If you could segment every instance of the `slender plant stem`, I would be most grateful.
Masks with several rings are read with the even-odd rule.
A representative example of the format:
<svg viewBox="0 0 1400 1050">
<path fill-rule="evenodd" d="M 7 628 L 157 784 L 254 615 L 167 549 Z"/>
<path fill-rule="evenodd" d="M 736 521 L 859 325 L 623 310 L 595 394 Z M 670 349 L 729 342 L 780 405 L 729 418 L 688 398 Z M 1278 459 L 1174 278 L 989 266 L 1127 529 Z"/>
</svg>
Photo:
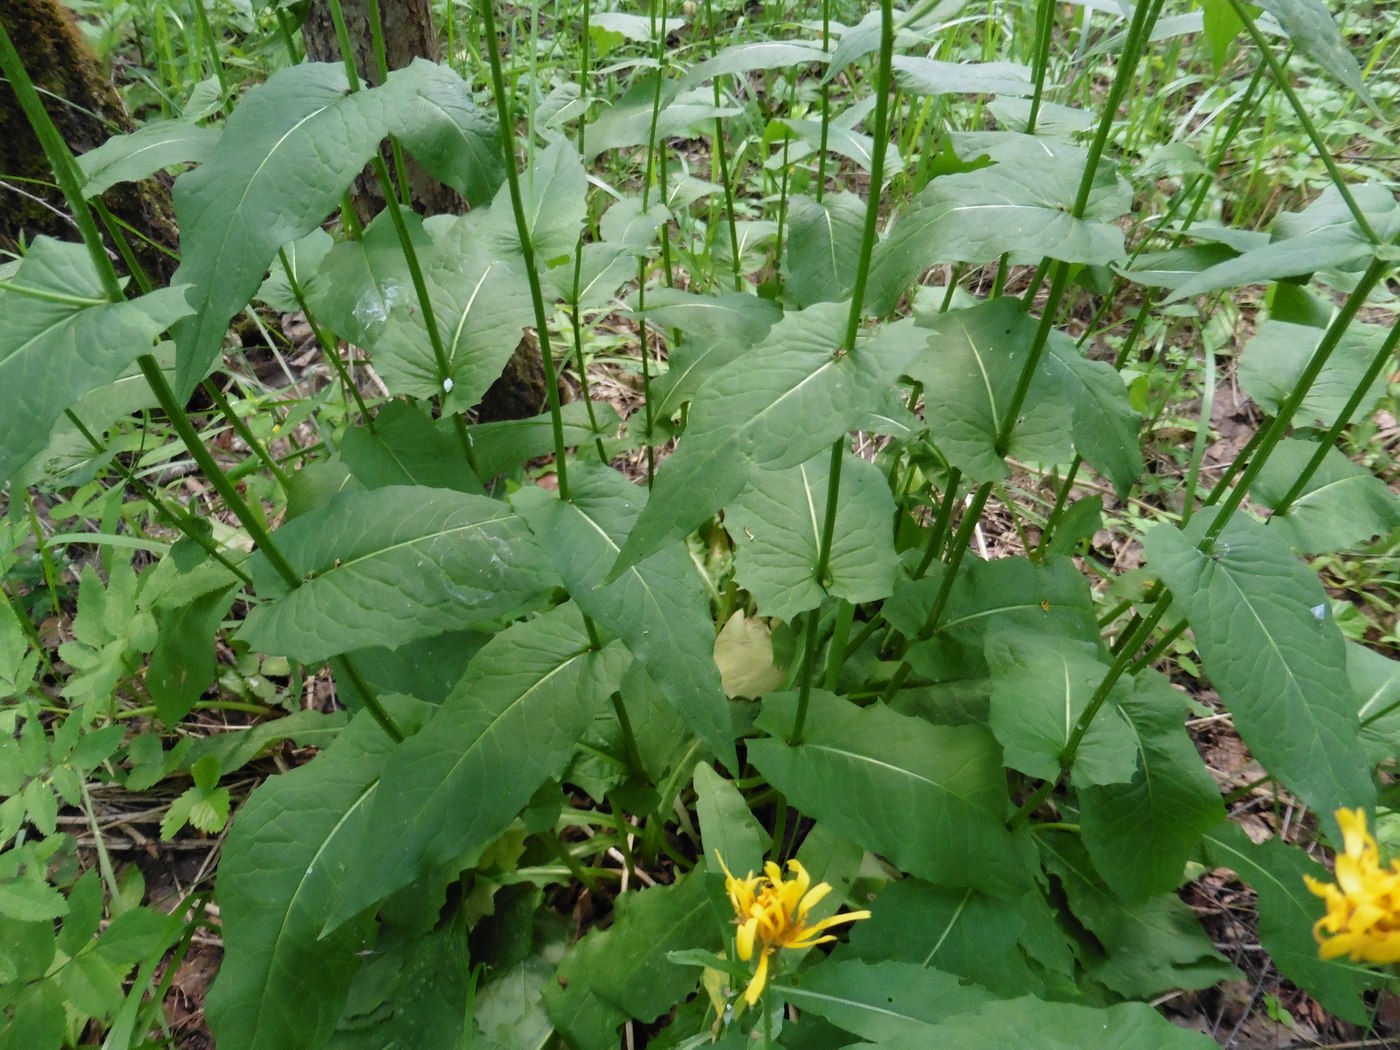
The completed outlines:
<svg viewBox="0 0 1400 1050">
<path fill-rule="evenodd" d="M 1319 440 L 1318 447 L 1293 484 L 1273 509 L 1273 515 L 1286 513 L 1302 493 L 1328 454 L 1335 446 L 1342 432 L 1362 406 L 1376 380 L 1391 362 L 1400 343 L 1400 325 L 1393 325 L 1364 375 L 1356 385 L 1350 398 L 1327 431 Z"/>
<path fill-rule="evenodd" d="M 1289 78 L 1256 24 L 1255 19 L 1242 0 L 1228 0 L 1231 7 L 1256 46 L 1275 83 L 1283 93 L 1312 144 L 1316 155 L 1327 169 L 1332 183 L 1345 203 L 1358 227 L 1372 244 L 1379 245 L 1382 241 L 1351 193 L 1344 176 L 1319 133 L 1307 109 L 1295 92 Z"/>
<path fill-rule="evenodd" d="M 535 315 L 536 330 L 545 377 L 555 452 L 557 479 L 561 498 L 568 500 L 570 495 L 558 380 L 550 337 L 542 290 L 529 223 L 525 215 L 516 157 L 515 137 L 505 89 L 494 10 L 494 0 L 481 0 L 479 5 L 483 18 L 483 31 L 496 105 L 510 197 Z"/>
<path fill-rule="evenodd" d="M 1219 503 L 1220 510 L 1203 535 L 1200 549 L 1206 549 L 1222 532 L 1231 516 L 1240 505 L 1274 450 L 1283 438 L 1303 401 L 1353 321 L 1365 303 L 1370 291 L 1393 270 L 1394 263 L 1378 256 L 1372 261 L 1332 320 L 1305 368 L 1265 429 L 1258 448 L 1234 487 L 1224 494 Z"/>
<path fill-rule="evenodd" d="M 892 0 L 881 0 L 881 32 L 876 81 L 876 97 L 870 185 L 862 239 L 845 333 L 837 355 L 855 353 L 855 345 L 863 312 L 863 300 L 876 238 L 888 135 L 889 97 L 893 81 L 892 68 L 894 25 Z M 849 439 L 843 435 L 831 448 L 826 504 L 815 570 L 818 585 L 824 590 L 829 584 L 828 576 L 838 508 L 842 466 Z M 796 714 L 788 742 L 795 744 L 801 741 L 816 673 L 817 635 L 821 613 L 819 608 L 809 611 Z"/>
</svg>

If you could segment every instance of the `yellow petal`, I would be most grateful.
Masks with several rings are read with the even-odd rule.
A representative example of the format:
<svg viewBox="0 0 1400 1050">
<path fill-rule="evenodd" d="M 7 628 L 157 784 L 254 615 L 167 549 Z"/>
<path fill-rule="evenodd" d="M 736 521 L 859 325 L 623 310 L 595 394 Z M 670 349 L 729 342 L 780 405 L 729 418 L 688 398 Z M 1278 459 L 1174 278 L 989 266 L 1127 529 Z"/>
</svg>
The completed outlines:
<svg viewBox="0 0 1400 1050">
<path fill-rule="evenodd" d="M 768 960 L 770 952 L 765 950 L 760 956 L 759 962 L 753 977 L 746 990 L 744 998 L 749 1007 L 756 1005 L 766 985 L 768 970 Z"/>
</svg>

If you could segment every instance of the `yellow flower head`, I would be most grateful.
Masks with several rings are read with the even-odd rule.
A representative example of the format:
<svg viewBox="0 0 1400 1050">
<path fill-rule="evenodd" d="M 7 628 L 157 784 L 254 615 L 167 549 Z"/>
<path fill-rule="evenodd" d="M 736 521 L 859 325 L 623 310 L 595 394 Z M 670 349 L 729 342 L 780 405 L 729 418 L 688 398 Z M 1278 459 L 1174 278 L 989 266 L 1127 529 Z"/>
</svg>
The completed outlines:
<svg viewBox="0 0 1400 1050">
<path fill-rule="evenodd" d="M 809 924 L 809 911 L 830 892 L 831 886 L 823 882 L 812 887 L 810 876 L 801 863 L 794 859 L 787 862 L 787 869 L 795 877 L 786 881 L 778 864 L 767 862 L 763 876 L 748 875 L 741 879 L 734 876 L 716 853 L 726 876 L 726 890 L 735 910 L 737 926 L 736 945 L 739 958 L 747 963 L 758 953 L 758 963 L 743 998 L 750 1007 L 757 1003 L 767 983 L 771 956 L 779 949 L 804 949 L 836 939 L 822 932 L 834 926 L 870 917 L 870 911 L 864 910 L 831 917 Z"/>
<path fill-rule="evenodd" d="M 1343 835 L 1344 850 L 1335 857 L 1336 884 L 1328 884 L 1304 875 L 1309 890 L 1326 901 L 1327 913 L 1314 926 L 1314 935 L 1320 946 L 1319 955 L 1325 960 L 1347 955 L 1354 961 L 1384 964 L 1400 961 L 1400 861 L 1393 861 L 1387 869 L 1381 866 L 1377 843 L 1367 830 L 1364 810 L 1339 809 L 1336 816 Z"/>
</svg>

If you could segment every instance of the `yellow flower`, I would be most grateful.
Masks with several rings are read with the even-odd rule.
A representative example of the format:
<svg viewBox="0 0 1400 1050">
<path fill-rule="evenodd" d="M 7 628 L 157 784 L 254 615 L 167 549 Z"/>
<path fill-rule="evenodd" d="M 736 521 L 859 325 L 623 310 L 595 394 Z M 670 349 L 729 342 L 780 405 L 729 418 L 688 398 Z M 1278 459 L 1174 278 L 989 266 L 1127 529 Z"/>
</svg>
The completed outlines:
<svg viewBox="0 0 1400 1050">
<path fill-rule="evenodd" d="M 1320 946 L 1319 955 L 1326 960 L 1346 955 L 1356 962 L 1383 964 L 1400 961 L 1400 861 L 1393 861 L 1388 869 L 1381 866 L 1377 844 L 1367 830 L 1364 810 L 1339 809 L 1336 814 L 1343 836 L 1344 851 L 1335 857 L 1336 884 L 1327 884 L 1304 875 L 1308 889 L 1326 902 L 1327 912 L 1314 926 L 1314 935 Z"/>
<path fill-rule="evenodd" d="M 726 876 L 726 890 L 735 910 L 737 926 L 736 945 L 739 958 L 747 963 L 758 953 L 758 963 L 743 998 L 750 1007 L 756 1004 L 767 983 L 771 958 L 778 949 L 803 949 L 834 940 L 834 936 L 820 934 L 833 926 L 869 918 L 871 913 L 864 910 L 831 917 L 809 924 L 809 911 L 831 891 L 831 885 L 824 883 L 812 886 L 809 874 L 798 860 L 788 860 L 787 867 L 794 877 L 786 882 L 778 864 L 766 863 L 764 876 L 748 875 L 742 879 L 734 877 L 720 855 L 715 853 Z"/>
</svg>

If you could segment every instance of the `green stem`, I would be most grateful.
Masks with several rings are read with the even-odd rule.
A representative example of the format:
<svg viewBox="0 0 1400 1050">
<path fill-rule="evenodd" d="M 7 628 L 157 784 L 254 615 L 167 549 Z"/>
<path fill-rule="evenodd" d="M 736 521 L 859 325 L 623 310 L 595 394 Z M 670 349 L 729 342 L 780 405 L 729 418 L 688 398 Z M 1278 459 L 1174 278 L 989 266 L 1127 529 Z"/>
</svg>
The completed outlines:
<svg viewBox="0 0 1400 1050">
<path fill-rule="evenodd" d="M 1393 325 L 1364 375 L 1356 385 L 1350 398 L 1326 433 L 1320 439 L 1318 447 L 1298 477 L 1273 510 L 1274 515 L 1283 514 L 1292 506 L 1321 465 L 1328 453 L 1336 444 L 1343 430 L 1359 410 L 1367 397 L 1375 381 L 1390 363 L 1400 342 L 1400 325 Z"/>
<path fill-rule="evenodd" d="M 1227 0 L 1259 51 L 1275 83 L 1284 94 L 1313 146 L 1317 157 L 1326 167 L 1332 183 L 1344 201 L 1358 227 L 1372 244 L 1380 245 L 1382 241 L 1349 190 L 1344 176 L 1321 137 L 1306 107 L 1298 97 L 1290 81 L 1258 27 L 1252 14 L 1241 0 Z"/>
<path fill-rule="evenodd" d="M 1258 450 L 1241 475 L 1237 484 L 1224 495 L 1219 504 L 1220 510 L 1202 537 L 1202 550 L 1214 541 L 1225 527 L 1229 518 L 1240 505 L 1274 450 L 1283 438 L 1304 398 L 1310 390 L 1354 319 L 1364 305 L 1371 290 L 1392 271 L 1394 263 L 1377 256 L 1363 274 L 1329 325 L 1306 367 L 1266 428 Z"/>
<path fill-rule="evenodd" d="M 496 26 L 493 0 L 481 0 L 479 6 L 483 16 L 483 30 L 495 99 L 512 208 L 535 314 L 536 330 L 545 376 L 555 451 L 558 486 L 561 498 L 568 500 L 570 495 L 558 380 L 550 339 L 542 291 L 529 224 L 525 215 L 517 165 L 513 125 L 507 101 Z"/>
</svg>

